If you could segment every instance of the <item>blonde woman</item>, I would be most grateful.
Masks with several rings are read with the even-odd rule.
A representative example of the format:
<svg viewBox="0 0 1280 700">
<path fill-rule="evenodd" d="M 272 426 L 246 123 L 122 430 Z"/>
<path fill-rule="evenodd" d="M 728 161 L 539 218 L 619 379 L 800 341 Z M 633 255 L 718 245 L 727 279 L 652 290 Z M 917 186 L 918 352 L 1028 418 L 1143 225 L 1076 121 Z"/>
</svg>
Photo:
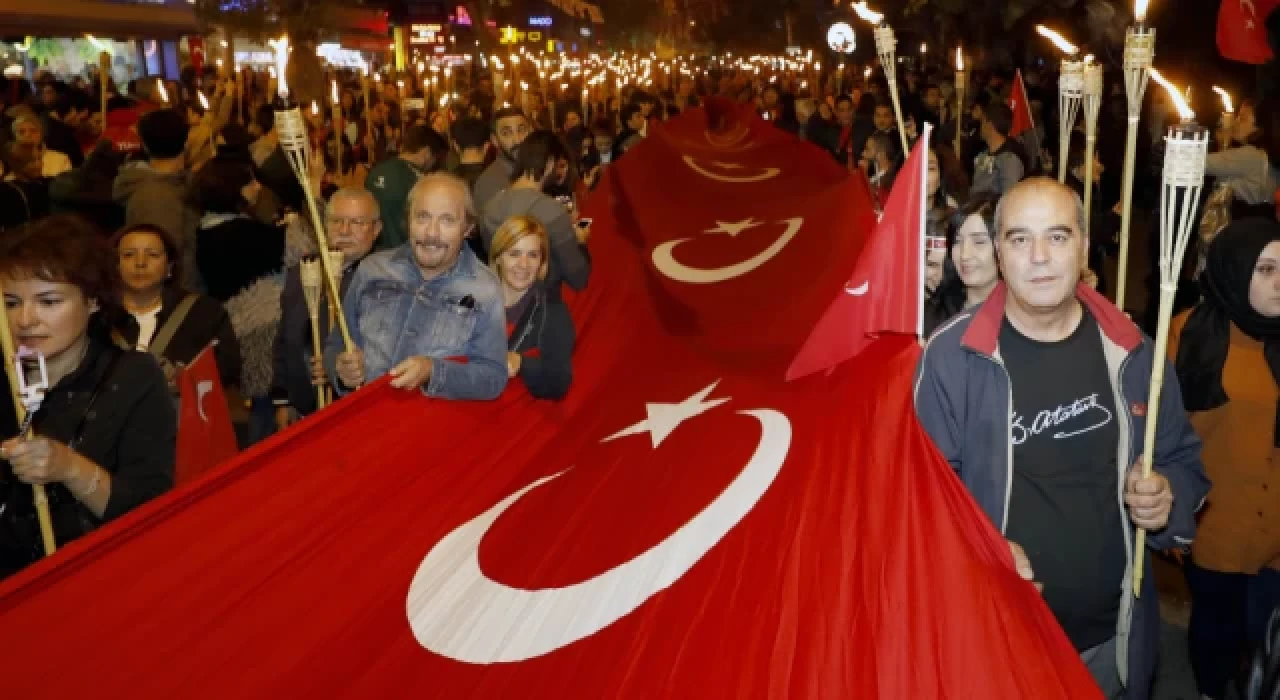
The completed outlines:
<svg viewBox="0 0 1280 700">
<path fill-rule="evenodd" d="M 549 266 L 550 244 L 548 233 L 540 221 L 530 216 L 517 215 L 507 219 L 494 233 L 490 253 L 490 265 L 500 279 L 506 312 L 508 343 L 507 363 L 509 378 L 519 377 L 534 398 L 559 399 L 566 394 L 572 379 L 571 357 L 575 341 L 575 331 L 569 312 L 558 296 L 549 294 L 545 284 Z"/>
</svg>

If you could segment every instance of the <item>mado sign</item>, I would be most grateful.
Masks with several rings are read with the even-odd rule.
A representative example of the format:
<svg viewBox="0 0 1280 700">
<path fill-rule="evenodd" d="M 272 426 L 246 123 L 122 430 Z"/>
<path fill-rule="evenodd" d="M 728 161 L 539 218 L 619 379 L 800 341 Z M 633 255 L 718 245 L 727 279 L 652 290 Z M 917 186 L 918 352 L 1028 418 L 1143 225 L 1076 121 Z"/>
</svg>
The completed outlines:
<svg viewBox="0 0 1280 700">
<path fill-rule="evenodd" d="M 553 24 L 553 19 L 549 16 L 531 16 L 529 19 L 529 26 L 534 27 L 551 27 Z"/>
</svg>

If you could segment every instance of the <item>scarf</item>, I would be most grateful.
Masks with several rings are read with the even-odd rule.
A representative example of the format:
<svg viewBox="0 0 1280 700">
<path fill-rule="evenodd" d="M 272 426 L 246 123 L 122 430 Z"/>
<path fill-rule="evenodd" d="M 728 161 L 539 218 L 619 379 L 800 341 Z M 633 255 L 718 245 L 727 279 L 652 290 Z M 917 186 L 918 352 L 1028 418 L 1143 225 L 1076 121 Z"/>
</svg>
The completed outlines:
<svg viewBox="0 0 1280 700">
<path fill-rule="evenodd" d="M 1203 299 L 1191 312 L 1183 329 L 1175 363 L 1175 369 L 1182 391 L 1186 410 L 1193 412 L 1218 408 L 1229 400 L 1223 385 L 1222 375 L 1229 351 L 1231 323 L 1250 337 L 1264 343 L 1264 355 L 1273 377 L 1280 381 L 1280 318 L 1268 318 L 1258 313 L 1249 302 L 1249 289 L 1259 256 L 1267 245 L 1280 239 L 1280 224 L 1273 220 L 1251 218 L 1233 222 L 1218 235 L 1210 245 L 1200 283 Z M 1277 410 L 1277 424 L 1273 430 L 1273 445 L 1280 447 L 1280 410 Z"/>
</svg>

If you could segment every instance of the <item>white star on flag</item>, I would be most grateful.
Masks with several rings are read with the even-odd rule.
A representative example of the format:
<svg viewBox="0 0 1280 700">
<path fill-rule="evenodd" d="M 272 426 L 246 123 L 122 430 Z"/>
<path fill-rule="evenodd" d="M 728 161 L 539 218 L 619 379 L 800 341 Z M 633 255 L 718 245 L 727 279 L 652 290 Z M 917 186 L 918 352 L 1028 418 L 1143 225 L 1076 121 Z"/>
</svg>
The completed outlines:
<svg viewBox="0 0 1280 700">
<path fill-rule="evenodd" d="M 721 233 L 736 237 L 744 230 L 760 226 L 764 222 L 758 222 L 752 217 L 747 218 L 749 219 L 739 222 L 725 222 L 717 221 L 717 227 L 703 231 L 709 234 Z"/>
<path fill-rule="evenodd" d="M 619 438 L 648 432 L 651 436 L 653 448 L 657 448 L 681 423 L 727 402 L 731 398 L 720 398 L 708 402 L 706 399 L 719 383 L 719 379 L 707 387 L 679 403 L 646 403 L 647 418 L 602 440 L 602 444 Z"/>
</svg>

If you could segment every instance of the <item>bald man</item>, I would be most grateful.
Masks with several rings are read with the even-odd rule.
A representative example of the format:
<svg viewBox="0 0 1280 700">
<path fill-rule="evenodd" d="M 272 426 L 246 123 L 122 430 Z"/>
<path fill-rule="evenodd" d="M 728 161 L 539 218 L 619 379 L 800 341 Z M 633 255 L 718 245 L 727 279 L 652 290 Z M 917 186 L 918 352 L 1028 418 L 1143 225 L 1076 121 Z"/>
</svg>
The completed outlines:
<svg viewBox="0 0 1280 700">
<path fill-rule="evenodd" d="M 997 253 L 1003 280 L 980 307 L 966 311 L 941 326 L 927 344 L 917 370 L 915 402 L 920 422 L 1009 545 L 1018 574 L 1040 588 L 1047 603 L 1107 698 L 1149 698 L 1159 642 L 1158 596 L 1151 575 L 1145 576 L 1141 598 L 1134 600 L 1132 582 L 1136 527 L 1149 530 L 1144 566 L 1150 572 L 1150 550 L 1188 547 L 1195 532 L 1195 515 L 1209 489 L 1200 459 L 1200 443 L 1187 418 L 1173 370 L 1167 365 L 1152 476 L 1141 478 L 1141 453 L 1152 364 L 1168 361 L 1122 312 L 1080 280 L 1088 249 L 1083 206 L 1073 191 L 1051 179 L 1035 178 L 1014 185 L 995 211 Z"/>
</svg>

